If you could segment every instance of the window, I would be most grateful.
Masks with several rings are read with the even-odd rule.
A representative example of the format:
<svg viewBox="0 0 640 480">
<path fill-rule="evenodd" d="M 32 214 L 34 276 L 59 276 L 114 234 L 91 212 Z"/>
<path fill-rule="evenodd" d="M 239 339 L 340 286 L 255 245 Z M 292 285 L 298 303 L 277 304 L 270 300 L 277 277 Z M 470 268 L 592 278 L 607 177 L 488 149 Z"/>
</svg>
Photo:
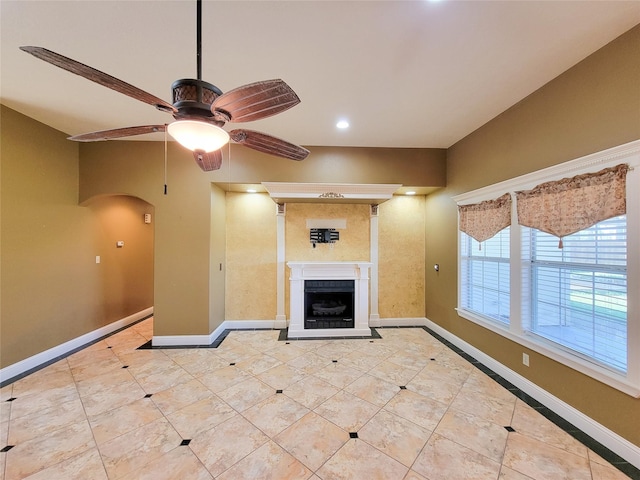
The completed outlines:
<svg viewBox="0 0 640 480">
<path fill-rule="evenodd" d="M 606 220 L 563 239 L 564 248 L 558 249 L 558 238 L 531 228 L 523 228 L 523 244 L 529 248 L 526 254 L 530 260 L 528 281 L 530 286 L 529 312 L 523 312 L 528 320 L 527 330 L 584 356 L 588 359 L 623 372 L 627 372 L 627 300 L 626 215 Z"/>
<path fill-rule="evenodd" d="M 507 227 L 491 238 L 483 242 L 479 243 L 466 233 L 460 233 L 461 251 L 461 303 L 463 307 L 497 321 L 508 324 L 510 307 L 510 278 L 509 260 L 510 228 Z"/>
<path fill-rule="evenodd" d="M 559 165 L 455 197 L 459 205 L 468 206 L 493 200 L 507 193 L 513 194 L 511 225 L 480 244 L 461 230 L 459 236 L 458 314 L 463 317 L 633 396 L 640 397 L 640 297 L 626 292 L 640 292 L 640 249 L 630 247 L 640 244 L 640 140 L 613 149 Z M 543 183 L 594 172 L 624 163 L 630 166 L 626 179 L 626 214 L 607 219 L 562 238 L 562 249 L 558 237 L 533 228 L 518 225 L 516 192 L 529 189 Z"/>
</svg>

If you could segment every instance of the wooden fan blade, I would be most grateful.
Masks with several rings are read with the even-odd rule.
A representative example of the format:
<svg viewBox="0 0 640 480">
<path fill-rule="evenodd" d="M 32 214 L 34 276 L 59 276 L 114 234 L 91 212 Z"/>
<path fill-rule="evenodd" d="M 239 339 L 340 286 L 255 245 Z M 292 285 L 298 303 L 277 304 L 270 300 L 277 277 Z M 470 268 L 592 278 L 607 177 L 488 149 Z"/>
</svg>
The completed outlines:
<svg viewBox="0 0 640 480">
<path fill-rule="evenodd" d="M 264 133 L 242 129 L 237 129 L 229 132 L 230 137 L 236 142 L 253 149 L 264 153 L 298 161 L 305 159 L 310 153 L 308 150 L 302 147 Z"/>
<path fill-rule="evenodd" d="M 70 140 L 84 142 L 100 141 L 120 138 L 165 131 L 166 127 L 165 125 L 148 125 L 146 126 L 128 127 L 94 132 L 67 137 Z"/>
<path fill-rule="evenodd" d="M 211 109 L 215 116 L 217 114 L 226 121 L 237 122 L 248 122 L 268 117 L 277 114 L 298 104 L 300 100 L 294 91 L 283 81 L 278 79 L 257 82 L 236 88 L 225 93 L 216 99 L 212 104 Z"/>
<path fill-rule="evenodd" d="M 160 110 L 174 113 L 178 110 L 172 105 L 157 97 L 112 76 L 69 58 L 46 49 L 42 47 L 32 46 L 22 46 L 20 49 L 44 61 L 94 82 L 138 100 L 156 107 Z"/>
<path fill-rule="evenodd" d="M 193 152 L 194 158 L 196 162 L 201 169 L 206 172 L 220 169 L 222 161 L 222 155 L 221 150 L 217 150 L 212 152 L 195 151 Z"/>
</svg>

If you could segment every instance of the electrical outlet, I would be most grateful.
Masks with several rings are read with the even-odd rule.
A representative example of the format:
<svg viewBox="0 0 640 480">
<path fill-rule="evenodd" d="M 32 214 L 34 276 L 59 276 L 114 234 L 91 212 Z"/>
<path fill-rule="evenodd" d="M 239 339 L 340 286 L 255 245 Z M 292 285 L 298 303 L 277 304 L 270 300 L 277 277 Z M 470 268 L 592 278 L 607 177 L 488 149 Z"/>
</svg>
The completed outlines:
<svg viewBox="0 0 640 480">
<path fill-rule="evenodd" d="M 523 353 L 522 360 L 523 364 L 528 367 L 529 367 L 529 355 L 527 353 Z"/>
</svg>

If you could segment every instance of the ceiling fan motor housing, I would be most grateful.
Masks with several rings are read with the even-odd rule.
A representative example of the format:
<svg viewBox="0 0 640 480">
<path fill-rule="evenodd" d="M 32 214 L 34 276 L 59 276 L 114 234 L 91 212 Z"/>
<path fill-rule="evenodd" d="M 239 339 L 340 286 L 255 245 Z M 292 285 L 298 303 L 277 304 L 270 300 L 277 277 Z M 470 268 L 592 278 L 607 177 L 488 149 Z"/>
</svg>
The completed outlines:
<svg viewBox="0 0 640 480">
<path fill-rule="evenodd" d="M 199 116 L 210 117 L 213 115 L 211 111 L 211 105 L 218 96 L 222 95 L 222 91 L 214 85 L 204 81 L 196 79 L 178 79 L 172 85 L 172 100 L 173 106 L 180 112 L 176 117 L 193 116 Z"/>
</svg>

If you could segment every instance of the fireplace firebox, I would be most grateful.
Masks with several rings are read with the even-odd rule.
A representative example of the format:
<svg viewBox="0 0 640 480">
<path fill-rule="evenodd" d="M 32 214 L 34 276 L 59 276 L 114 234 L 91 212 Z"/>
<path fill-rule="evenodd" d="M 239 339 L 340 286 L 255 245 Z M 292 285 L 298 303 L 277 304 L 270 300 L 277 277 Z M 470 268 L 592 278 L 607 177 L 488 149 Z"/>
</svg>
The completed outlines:
<svg viewBox="0 0 640 480">
<path fill-rule="evenodd" d="M 354 302 L 355 284 L 354 280 L 305 280 L 304 285 L 304 329 L 354 328 Z"/>
</svg>

